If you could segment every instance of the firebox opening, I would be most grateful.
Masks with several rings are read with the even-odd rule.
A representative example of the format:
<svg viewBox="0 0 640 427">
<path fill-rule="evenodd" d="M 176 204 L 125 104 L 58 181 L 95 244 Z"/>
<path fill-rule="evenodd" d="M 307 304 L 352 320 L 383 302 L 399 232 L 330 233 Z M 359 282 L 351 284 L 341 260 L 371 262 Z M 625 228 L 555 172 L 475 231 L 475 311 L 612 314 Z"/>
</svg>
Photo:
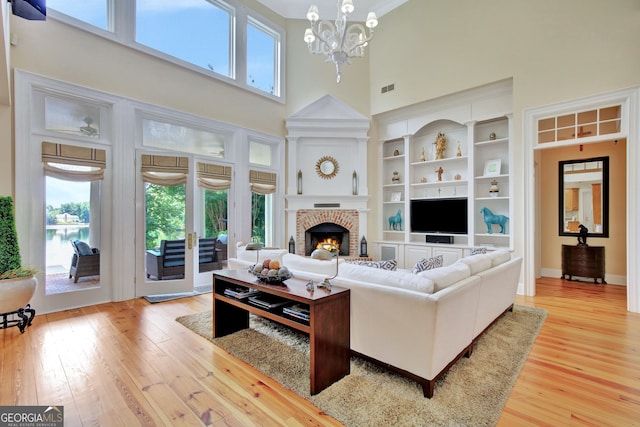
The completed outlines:
<svg viewBox="0 0 640 427">
<path fill-rule="evenodd" d="M 349 230 L 335 223 L 322 223 L 312 227 L 305 231 L 305 255 L 308 256 L 322 243 L 327 242 L 331 242 L 340 248 L 339 252 L 340 256 L 349 256 Z"/>
</svg>

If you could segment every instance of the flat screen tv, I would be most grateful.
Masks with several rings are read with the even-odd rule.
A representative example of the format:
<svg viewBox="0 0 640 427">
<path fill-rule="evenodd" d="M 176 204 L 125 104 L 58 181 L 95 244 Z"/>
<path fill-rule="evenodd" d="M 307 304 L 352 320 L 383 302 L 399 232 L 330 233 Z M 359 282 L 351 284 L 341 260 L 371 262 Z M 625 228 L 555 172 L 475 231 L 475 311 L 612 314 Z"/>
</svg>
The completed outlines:
<svg viewBox="0 0 640 427">
<path fill-rule="evenodd" d="M 443 198 L 441 199 L 422 199 L 410 201 L 410 222 L 411 232 L 426 233 L 461 234 L 467 234 L 468 230 L 468 212 L 467 210 L 468 202 L 467 198 Z"/>
</svg>

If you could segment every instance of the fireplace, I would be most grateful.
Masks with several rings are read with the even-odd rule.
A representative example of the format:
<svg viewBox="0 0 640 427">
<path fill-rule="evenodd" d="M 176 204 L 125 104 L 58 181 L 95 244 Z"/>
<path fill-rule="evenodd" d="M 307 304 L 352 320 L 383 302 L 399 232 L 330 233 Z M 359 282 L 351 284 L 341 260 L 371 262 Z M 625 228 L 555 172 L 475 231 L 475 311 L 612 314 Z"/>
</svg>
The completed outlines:
<svg viewBox="0 0 640 427">
<path fill-rule="evenodd" d="M 349 256 L 350 242 L 350 231 L 341 225 L 329 222 L 325 222 L 314 226 L 306 230 L 305 231 L 305 255 L 308 256 L 323 243 L 331 243 L 338 247 L 340 256 Z"/>
<path fill-rule="evenodd" d="M 325 239 L 330 238 L 336 240 L 340 248 L 340 256 L 358 256 L 360 228 L 360 216 L 358 211 L 353 209 L 297 209 L 295 217 L 295 222 L 296 232 L 295 236 L 296 248 L 296 253 L 304 256 L 308 256 L 315 250 L 318 243 Z"/>
</svg>

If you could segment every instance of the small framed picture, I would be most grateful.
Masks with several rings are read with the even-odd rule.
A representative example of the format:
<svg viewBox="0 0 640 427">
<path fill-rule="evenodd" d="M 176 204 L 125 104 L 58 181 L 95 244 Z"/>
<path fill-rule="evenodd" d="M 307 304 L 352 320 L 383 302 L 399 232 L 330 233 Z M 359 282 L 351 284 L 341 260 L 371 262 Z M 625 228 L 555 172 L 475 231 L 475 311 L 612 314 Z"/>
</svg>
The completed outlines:
<svg viewBox="0 0 640 427">
<path fill-rule="evenodd" d="M 399 192 L 392 192 L 390 197 L 390 201 L 393 202 L 400 202 L 401 200 L 402 193 L 398 191 Z"/>
<path fill-rule="evenodd" d="M 485 163 L 484 170 L 484 176 L 499 176 L 501 172 L 501 159 L 495 159 L 491 160 L 487 160 Z"/>
</svg>

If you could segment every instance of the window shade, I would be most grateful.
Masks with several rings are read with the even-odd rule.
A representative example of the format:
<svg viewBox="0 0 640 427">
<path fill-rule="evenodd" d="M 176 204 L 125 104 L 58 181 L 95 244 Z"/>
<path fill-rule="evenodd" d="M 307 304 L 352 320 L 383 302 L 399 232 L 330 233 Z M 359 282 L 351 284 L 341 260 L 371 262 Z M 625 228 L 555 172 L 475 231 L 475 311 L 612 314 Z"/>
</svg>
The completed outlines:
<svg viewBox="0 0 640 427">
<path fill-rule="evenodd" d="M 276 192 L 277 185 L 277 174 L 273 173 L 250 170 L 250 175 L 249 179 L 250 181 L 251 191 L 261 195 L 272 194 Z"/>
<path fill-rule="evenodd" d="M 141 170 L 143 177 L 143 181 L 162 186 L 169 186 L 185 184 L 187 180 L 188 168 L 188 158 L 184 157 L 170 156 L 146 155 L 142 155 L 141 162 Z"/>
<path fill-rule="evenodd" d="M 217 165 L 198 162 L 197 165 L 197 175 L 199 188 L 200 187 L 211 190 L 227 190 L 231 187 L 232 173 L 232 168 L 229 166 Z"/>
<path fill-rule="evenodd" d="M 106 169 L 106 150 L 48 142 L 43 140 L 42 145 L 42 159 L 45 175 L 64 180 L 77 182 L 102 180 L 104 177 L 104 169 Z M 78 170 L 73 167 L 91 168 L 87 170 Z M 60 165 L 67 165 L 67 168 Z"/>
</svg>

